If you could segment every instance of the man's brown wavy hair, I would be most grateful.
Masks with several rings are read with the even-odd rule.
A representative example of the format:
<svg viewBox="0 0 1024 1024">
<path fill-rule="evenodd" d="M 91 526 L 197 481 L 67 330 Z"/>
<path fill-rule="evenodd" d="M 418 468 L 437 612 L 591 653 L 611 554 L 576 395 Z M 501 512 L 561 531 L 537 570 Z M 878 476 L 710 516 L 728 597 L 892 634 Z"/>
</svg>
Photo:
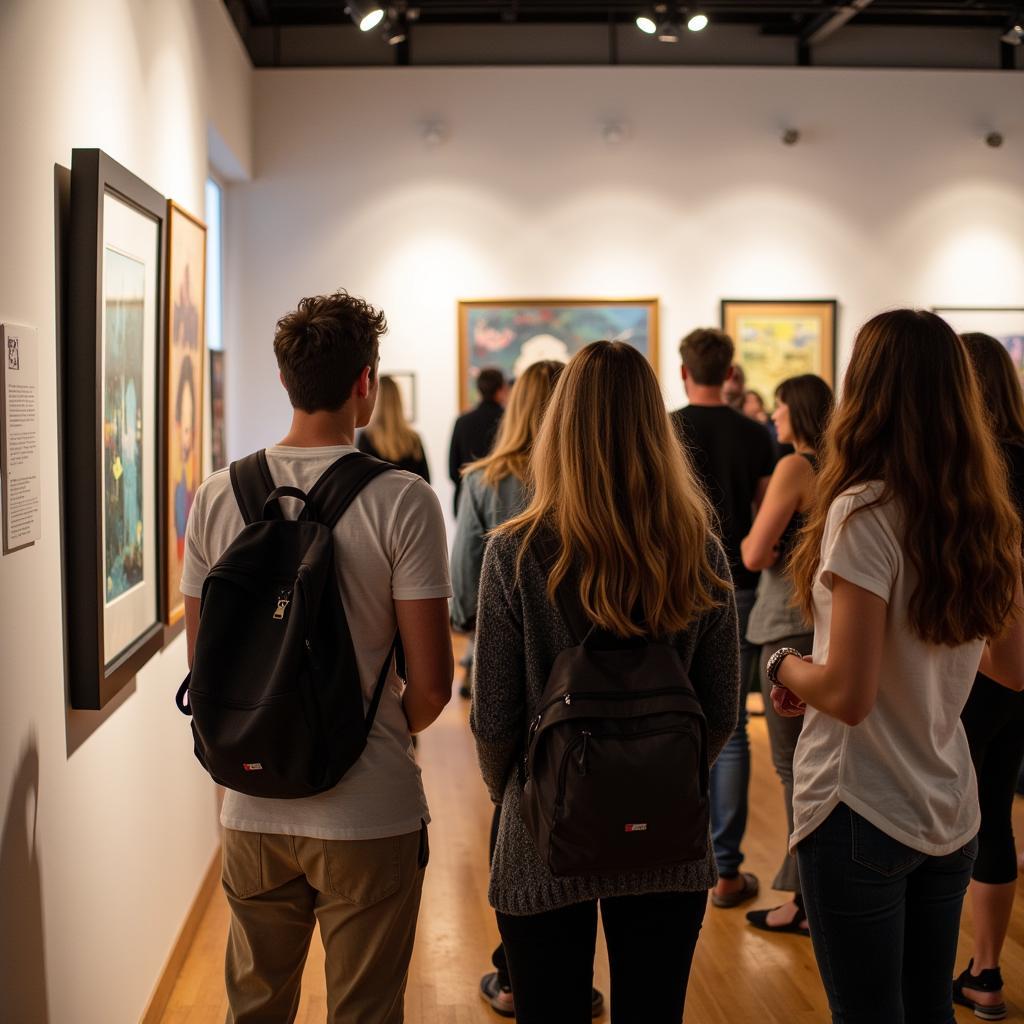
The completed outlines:
<svg viewBox="0 0 1024 1024">
<path fill-rule="evenodd" d="M 907 613 L 912 631 L 925 643 L 953 646 L 1000 635 L 1014 612 L 1014 591 L 1021 574 L 1021 527 L 1009 494 L 1005 465 L 987 421 L 980 390 L 963 342 L 943 320 L 930 312 L 901 309 L 874 316 L 858 333 L 840 401 L 826 433 L 816 502 L 793 556 L 791 570 L 799 603 L 809 615 L 827 516 L 833 501 L 848 489 L 875 480 L 883 484 L 878 500 L 853 510 L 852 516 L 889 501 L 895 501 L 901 514 L 903 551 L 917 578 Z"/>
</svg>

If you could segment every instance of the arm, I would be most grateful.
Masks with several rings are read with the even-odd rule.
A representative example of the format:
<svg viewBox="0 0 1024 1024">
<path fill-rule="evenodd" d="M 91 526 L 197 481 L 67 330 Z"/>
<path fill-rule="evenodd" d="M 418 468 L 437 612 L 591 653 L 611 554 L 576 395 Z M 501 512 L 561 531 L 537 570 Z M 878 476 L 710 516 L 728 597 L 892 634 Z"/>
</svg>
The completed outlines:
<svg viewBox="0 0 1024 1024">
<path fill-rule="evenodd" d="M 700 635 L 694 651 L 688 673 L 699 698 L 707 723 L 709 763 L 713 763 L 735 729 L 739 709 L 740 689 L 738 624 L 734 596 L 731 590 L 722 594 L 723 604 L 704 615 L 700 621 Z M 728 561 L 717 542 L 712 563 L 720 576 L 729 579 Z"/>
<path fill-rule="evenodd" d="M 1024 690 L 1024 617 L 1020 614 L 1024 605 L 1024 592 L 1018 582 L 1014 599 L 1014 614 L 1010 625 L 1001 636 L 989 642 L 982 655 L 980 671 L 998 683 L 1012 690 L 1019 691 Z"/>
<path fill-rule="evenodd" d="M 482 567 L 474 660 L 474 684 L 470 723 L 475 739 L 482 776 L 493 802 L 500 803 L 510 774 L 514 769 L 524 739 L 526 706 L 525 638 L 514 589 L 515 541 L 506 537 L 494 538 L 487 548 Z"/>
<path fill-rule="evenodd" d="M 881 597 L 837 575 L 833 575 L 831 627 L 829 633 L 829 654 L 826 663 L 819 665 L 791 656 L 784 659 L 778 674 L 779 682 L 807 704 L 849 726 L 856 726 L 870 713 L 877 699 L 888 605 Z"/>
<path fill-rule="evenodd" d="M 403 708 L 412 733 L 422 732 L 438 717 L 451 698 L 454 667 L 448 621 L 447 600 L 442 597 L 417 600 L 398 600 L 394 602 L 399 631 L 405 653 L 406 673 L 406 685 L 403 696 Z"/>
<path fill-rule="evenodd" d="M 769 483 L 776 466 L 776 454 L 771 435 L 767 429 L 759 426 L 757 430 L 756 443 L 752 443 L 755 472 L 759 475 L 753 498 L 753 508 L 755 515 L 765 497 Z"/>
<path fill-rule="evenodd" d="M 477 614 L 479 584 L 481 575 L 487 529 L 478 504 L 475 500 L 474 485 L 467 479 L 461 488 L 451 563 L 453 594 L 451 613 L 452 624 L 459 630 L 472 630 Z"/>
<path fill-rule="evenodd" d="M 463 464 L 461 438 L 460 440 L 461 428 L 461 418 L 456 421 L 454 426 L 450 445 L 449 456 L 449 476 L 452 483 L 458 485 L 461 478 L 461 468 Z"/>
<path fill-rule="evenodd" d="M 792 517 L 799 507 L 807 473 L 812 472 L 805 459 L 794 454 L 780 461 L 769 482 L 750 532 L 741 543 L 741 553 L 744 566 L 751 571 L 757 571 L 774 566 L 778 556 L 777 545 Z"/>
</svg>

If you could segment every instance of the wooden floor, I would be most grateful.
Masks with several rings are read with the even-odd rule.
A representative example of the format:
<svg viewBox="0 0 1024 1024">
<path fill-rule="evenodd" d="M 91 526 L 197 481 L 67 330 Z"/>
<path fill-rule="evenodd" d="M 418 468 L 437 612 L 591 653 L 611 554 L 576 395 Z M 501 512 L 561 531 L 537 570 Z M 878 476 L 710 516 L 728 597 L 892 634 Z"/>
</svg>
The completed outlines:
<svg viewBox="0 0 1024 1024">
<path fill-rule="evenodd" d="M 488 836 L 490 805 L 477 770 L 468 721 L 468 702 L 456 697 L 439 721 L 420 738 L 419 757 L 432 816 L 431 851 L 406 999 L 407 1024 L 494 1024 L 501 1020 L 480 998 L 477 987 L 481 975 L 490 968 L 489 955 L 497 940 L 496 924 L 486 901 Z M 809 941 L 798 936 L 775 936 L 757 932 L 744 922 L 745 907 L 724 911 L 709 907 L 690 980 L 686 1024 L 808 1024 L 830 1019 Z M 229 911 L 219 888 L 209 907 L 162 1019 L 165 1024 L 220 1024 L 226 1012 L 222 970 Z M 774 906 L 781 900 L 768 888 L 784 844 L 785 830 L 781 791 L 771 766 L 763 717 L 751 719 L 753 762 L 745 867 L 760 876 L 762 895 L 751 906 Z M 1021 1020 L 1024 1007 L 1024 896 L 1019 896 L 1002 964 L 1011 1020 Z M 322 945 L 315 938 L 306 967 L 299 1024 L 323 1024 L 326 1014 Z M 607 956 L 599 949 L 595 983 L 608 994 Z M 963 967 L 969 954 L 970 920 L 966 911 L 959 962 Z M 1024 835 L 1024 800 L 1018 799 L 1015 814 L 1018 837 Z M 957 1021 L 977 1021 L 971 1012 L 958 1008 Z"/>
</svg>

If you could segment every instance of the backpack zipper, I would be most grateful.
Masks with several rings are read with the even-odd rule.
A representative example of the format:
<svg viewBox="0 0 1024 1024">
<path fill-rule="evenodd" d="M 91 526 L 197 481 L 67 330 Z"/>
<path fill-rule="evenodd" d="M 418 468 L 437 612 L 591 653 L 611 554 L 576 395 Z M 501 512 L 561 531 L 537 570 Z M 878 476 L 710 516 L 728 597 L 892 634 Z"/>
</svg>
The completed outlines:
<svg viewBox="0 0 1024 1024">
<path fill-rule="evenodd" d="M 286 611 L 291 601 L 293 588 L 290 587 L 286 588 L 282 588 L 279 593 L 276 604 L 276 609 L 272 616 L 273 620 L 280 621 L 284 619 Z"/>
</svg>

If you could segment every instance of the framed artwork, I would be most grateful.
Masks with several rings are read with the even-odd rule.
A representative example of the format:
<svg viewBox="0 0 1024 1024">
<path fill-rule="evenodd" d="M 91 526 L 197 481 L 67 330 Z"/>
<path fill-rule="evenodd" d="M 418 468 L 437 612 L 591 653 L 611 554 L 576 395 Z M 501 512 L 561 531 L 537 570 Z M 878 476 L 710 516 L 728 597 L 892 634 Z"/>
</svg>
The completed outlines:
<svg viewBox="0 0 1024 1024">
<path fill-rule="evenodd" d="M 974 332 L 987 334 L 999 340 L 1009 353 L 1024 385 L 1024 308 L 999 307 L 987 308 L 953 307 L 937 307 L 932 310 L 947 321 L 958 334 Z"/>
<path fill-rule="evenodd" d="M 406 420 L 410 423 L 415 423 L 417 418 L 416 385 L 416 378 L 413 372 L 389 372 L 383 375 L 391 378 L 397 386 L 401 396 L 403 412 Z"/>
<path fill-rule="evenodd" d="M 172 201 L 167 202 L 167 290 L 166 294 L 167 356 L 164 433 L 166 470 L 164 550 L 165 622 L 172 627 L 183 625 L 184 599 L 179 590 L 184 557 L 186 523 L 196 491 L 202 478 L 203 390 L 205 363 L 205 339 L 206 227 L 202 222 Z"/>
<path fill-rule="evenodd" d="M 630 343 L 647 357 L 657 373 L 658 361 L 658 299 L 649 298 L 625 300 L 598 299 L 488 300 L 460 301 L 458 306 L 459 328 L 459 401 L 461 410 L 470 408 L 474 401 L 474 383 L 481 369 L 492 366 L 501 369 L 507 378 L 514 379 L 529 365 L 542 360 L 553 359 L 566 361 L 585 345 L 598 340 L 612 340 Z"/>
<path fill-rule="evenodd" d="M 770 407 L 776 389 L 783 380 L 801 374 L 816 374 L 835 387 L 835 342 L 837 303 L 835 299 L 798 301 L 722 299 L 721 304 L 721 327 L 735 341 L 737 361 L 745 372 L 747 388 L 758 391 Z"/>
<path fill-rule="evenodd" d="M 228 464 L 226 451 L 224 379 L 224 351 L 211 349 L 209 353 L 210 366 L 211 414 L 211 465 L 213 472 L 225 468 Z"/>
<path fill-rule="evenodd" d="M 69 254 L 68 343 L 66 355 L 64 521 L 69 688 L 73 708 L 102 708 L 162 646 L 166 574 L 160 556 L 165 505 L 162 430 L 165 403 L 164 262 L 166 203 L 164 197 L 98 149 L 74 149 L 72 158 Z"/>
</svg>

